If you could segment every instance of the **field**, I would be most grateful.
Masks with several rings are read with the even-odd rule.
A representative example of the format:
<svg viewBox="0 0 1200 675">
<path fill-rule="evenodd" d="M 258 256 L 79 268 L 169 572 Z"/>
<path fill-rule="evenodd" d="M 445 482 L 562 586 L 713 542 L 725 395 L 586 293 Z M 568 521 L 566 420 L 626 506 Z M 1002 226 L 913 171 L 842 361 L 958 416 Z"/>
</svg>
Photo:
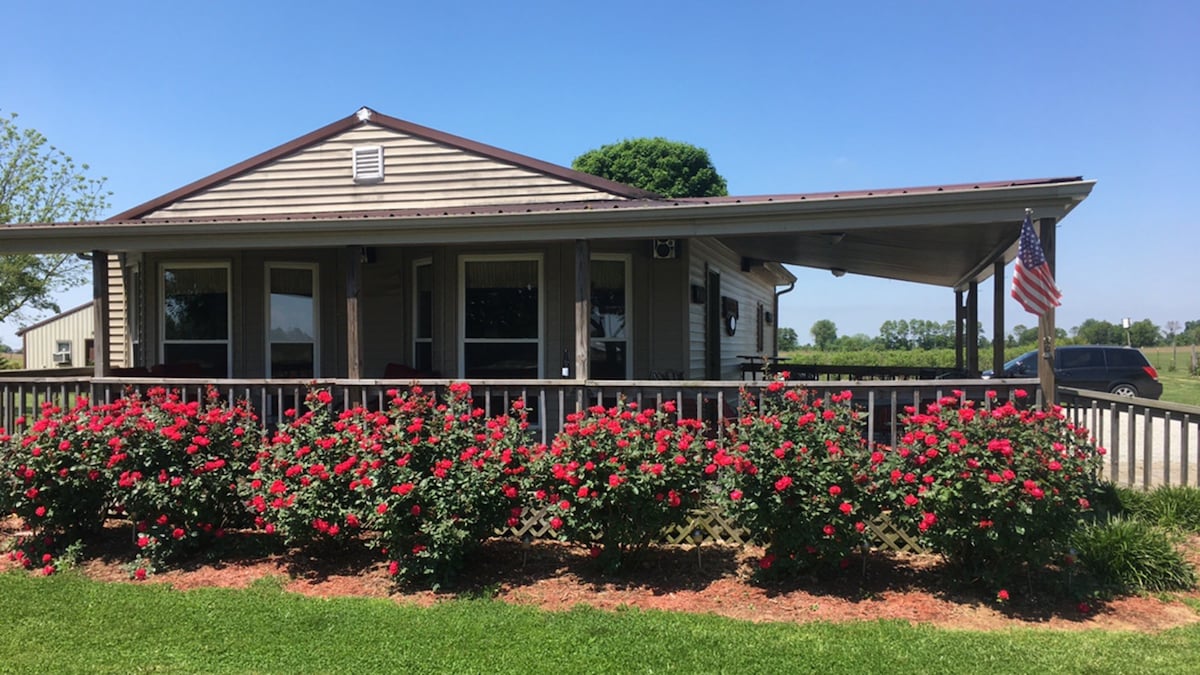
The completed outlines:
<svg viewBox="0 0 1200 675">
<path fill-rule="evenodd" d="M 853 364 L 862 365 L 895 366 L 950 367 L 954 365 L 954 352 L 950 349 L 922 351 L 881 351 L 823 352 L 813 349 L 800 349 L 786 354 L 784 360 L 795 363 L 841 365 Z M 1190 346 L 1181 346 L 1173 352 L 1172 347 L 1155 347 L 1142 350 L 1158 372 L 1160 380 L 1164 386 L 1163 401 L 1200 406 L 1200 377 L 1189 374 L 1191 355 Z M 1007 350 L 1006 359 L 1013 358 L 1029 350 L 1025 347 Z M 990 358 L 990 349 L 980 353 L 982 358 Z"/>
<path fill-rule="evenodd" d="M 1178 403 L 1200 406 L 1200 377 L 1189 374 L 1191 359 L 1191 346 L 1180 346 L 1177 350 L 1167 347 L 1146 348 L 1142 350 L 1158 372 L 1160 381 L 1165 385 L 1162 400 Z"/>
</svg>

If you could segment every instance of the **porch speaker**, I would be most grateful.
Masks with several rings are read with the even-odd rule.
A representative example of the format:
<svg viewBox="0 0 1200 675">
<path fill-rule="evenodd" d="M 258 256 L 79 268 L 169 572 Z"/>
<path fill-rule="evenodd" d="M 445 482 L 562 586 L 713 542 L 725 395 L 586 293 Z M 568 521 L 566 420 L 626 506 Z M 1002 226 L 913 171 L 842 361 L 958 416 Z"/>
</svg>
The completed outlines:
<svg viewBox="0 0 1200 675">
<path fill-rule="evenodd" d="M 657 239 L 653 241 L 653 259 L 676 259 L 676 239 Z"/>
</svg>

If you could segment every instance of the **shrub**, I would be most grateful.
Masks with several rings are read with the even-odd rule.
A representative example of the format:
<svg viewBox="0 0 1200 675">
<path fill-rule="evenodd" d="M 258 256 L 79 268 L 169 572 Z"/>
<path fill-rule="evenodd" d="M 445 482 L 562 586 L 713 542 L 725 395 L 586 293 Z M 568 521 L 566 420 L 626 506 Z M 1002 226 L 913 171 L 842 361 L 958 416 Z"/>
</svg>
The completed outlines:
<svg viewBox="0 0 1200 675">
<path fill-rule="evenodd" d="M 1200 533 L 1200 489 L 1188 486 L 1163 486 L 1145 492 L 1122 488 L 1118 489 L 1122 512 L 1132 517 L 1164 527 Z"/>
<path fill-rule="evenodd" d="M 1183 557 L 1168 531 L 1158 526 L 1133 518 L 1116 517 L 1084 526 L 1073 535 L 1072 543 L 1085 570 L 1103 587 L 1118 592 L 1183 590 L 1195 587 L 1197 580 L 1195 571 Z"/>
<path fill-rule="evenodd" d="M 867 542 L 867 523 L 878 514 L 872 493 L 873 458 L 866 448 L 859 416 L 852 408 L 850 391 L 830 395 L 828 402 L 810 392 L 775 381 L 760 392 L 760 401 L 745 393 L 737 421 L 726 429 L 727 439 L 715 453 L 706 471 L 717 474 L 721 507 L 767 548 L 759 567 L 781 573 L 847 564 L 853 551 Z M 880 453 L 874 461 L 883 461 Z"/>
<path fill-rule="evenodd" d="M 308 392 L 305 413 L 288 412 L 296 419 L 271 437 L 250 468 L 255 473 L 247 488 L 247 503 L 256 516 L 256 523 L 293 546 L 354 545 L 378 548 L 389 560 L 389 572 L 398 578 L 443 584 L 451 578 L 467 552 L 521 513 L 519 481 L 529 452 L 523 402 L 515 402 L 513 414 L 486 418 L 482 409 L 471 407 L 471 390 L 467 384 L 453 384 L 445 403 L 418 387 L 403 394 L 392 389 L 387 411 L 372 411 L 358 407 L 333 415 L 331 394 L 321 389 Z"/>
<path fill-rule="evenodd" d="M 135 541 L 142 553 L 133 567 L 147 570 L 183 552 L 197 550 L 224 536 L 226 528 L 244 526 L 249 523 L 238 497 L 238 481 L 246 474 L 246 466 L 255 451 L 257 419 L 244 401 L 228 406 L 215 388 L 209 388 L 203 401 L 183 401 L 178 392 L 159 387 L 148 390 L 144 398 L 134 393 L 102 408 L 109 426 L 102 430 L 109 453 L 104 469 L 117 511 L 126 513 L 136 529 Z"/>
<path fill-rule="evenodd" d="M 18 418 L 10 436 L 0 429 L 0 512 L 17 514 L 35 535 L 21 543 L 13 555 L 28 567 L 36 565 L 48 574 L 55 569 L 54 556 L 63 545 L 100 530 L 107 510 L 107 492 L 102 472 L 107 451 L 97 430 L 103 428 L 103 416 L 92 411 L 87 400 L 81 397 L 72 408 L 65 410 L 51 403 L 45 403 L 34 420 Z"/>
<path fill-rule="evenodd" d="M 1039 567 L 1059 558 L 1098 493 L 1097 475 L 1103 452 L 1089 440 L 1087 431 L 1070 423 L 1058 407 L 1048 411 L 1021 409 L 1013 401 L 981 408 L 970 401 L 960 401 L 961 391 L 918 412 L 909 411 L 901 444 L 885 456 L 886 477 L 881 488 L 891 505 L 893 521 L 917 530 L 924 544 L 958 564 L 970 575 L 1001 582 L 1024 565 Z M 1018 389 L 1018 401 L 1026 395 Z M 989 403 L 996 394 L 989 392 Z"/>
<path fill-rule="evenodd" d="M 270 435 L 248 469 L 253 473 L 247 487 L 248 504 L 257 525 L 278 536 L 289 546 L 308 546 L 320 543 L 354 543 L 359 541 L 359 529 L 365 521 L 368 501 L 362 494 L 372 484 L 366 473 L 384 463 L 383 446 L 389 423 L 387 414 L 356 407 L 335 415 L 331 407 L 332 395 L 326 390 L 310 390 L 305 397 L 305 411 L 287 410 L 284 415 L 292 420 Z"/>
<path fill-rule="evenodd" d="M 692 419 L 676 420 L 675 404 L 667 401 L 660 409 L 642 409 L 635 403 L 621 399 L 613 407 L 596 406 L 568 415 L 564 429 L 536 459 L 531 467 L 535 503 L 545 508 L 552 532 L 561 539 L 592 546 L 593 554 L 610 566 L 619 565 L 625 552 L 645 547 L 669 526 L 683 524 L 700 500 L 703 422 Z"/>
<path fill-rule="evenodd" d="M 404 394 L 393 393 L 388 413 L 388 432 L 383 441 L 384 462 L 374 463 L 364 477 L 367 521 L 380 535 L 370 543 L 381 550 L 389 560 L 389 572 L 401 578 L 429 582 L 436 586 L 451 580 L 467 554 L 502 527 L 518 523 L 522 508 L 522 483 L 530 450 L 524 401 L 513 401 L 511 413 L 486 418 L 482 409 L 473 406 L 469 384 L 450 384 L 444 403 L 417 387 Z"/>
</svg>

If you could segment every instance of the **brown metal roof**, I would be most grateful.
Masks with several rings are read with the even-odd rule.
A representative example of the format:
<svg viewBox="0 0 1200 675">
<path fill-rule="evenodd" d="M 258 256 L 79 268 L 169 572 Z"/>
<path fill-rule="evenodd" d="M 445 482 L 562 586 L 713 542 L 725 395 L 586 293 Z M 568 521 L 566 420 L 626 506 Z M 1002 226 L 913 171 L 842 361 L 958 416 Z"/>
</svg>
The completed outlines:
<svg viewBox="0 0 1200 675">
<path fill-rule="evenodd" d="M 713 205 L 802 202 L 925 194 L 965 192 L 991 189 L 1079 182 L 1082 176 L 1007 180 L 910 187 L 822 192 L 691 198 L 630 198 L 623 201 L 573 201 L 527 204 L 407 209 L 330 211 L 278 214 L 264 213 L 251 216 L 146 218 L 128 214 L 152 211 L 182 195 L 177 193 L 202 189 L 208 185 L 197 187 L 200 182 L 210 181 L 211 177 L 141 206 L 101 222 L 106 224 L 284 222 L 393 219 L 558 212 L 631 210 L 694 207 Z M 261 156 L 246 161 L 259 165 Z M 79 225 L 95 224 L 80 221 Z M 54 223 L 59 226 L 72 223 Z M 250 169 L 244 166 L 239 172 Z"/>
<path fill-rule="evenodd" d="M 453 147 L 628 199 L 655 199 L 660 197 L 655 193 L 581 172 L 427 127 L 362 108 L 356 113 L 250 158 L 109 218 L 105 222 L 123 222 L 141 220 L 145 215 L 181 199 L 203 191 L 216 185 L 363 124 L 372 124 Z"/>
</svg>

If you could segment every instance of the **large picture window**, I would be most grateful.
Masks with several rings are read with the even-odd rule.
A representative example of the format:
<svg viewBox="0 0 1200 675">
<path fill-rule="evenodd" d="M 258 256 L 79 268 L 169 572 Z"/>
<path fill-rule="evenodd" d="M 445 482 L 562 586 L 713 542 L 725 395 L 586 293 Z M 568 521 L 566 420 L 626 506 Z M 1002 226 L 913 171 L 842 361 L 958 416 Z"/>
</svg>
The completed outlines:
<svg viewBox="0 0 1200 675">
<path fill-rule="evenodd" d="M 467 378 L 528 379 L 540 377 L 542 359 L 541 352 L 542 310 L 541 279 L 541 258 L 532 256 L 513 257 L 481 256 L 460 259 L 460 303 L 462 334 L 460 359 L 462 375 Z"/>
<path fill-rule="evenodd" d="M 162 305 L 161 355 L 163 363 L 171 374 L 202 377 L 228 377 L 231 365 L 230 337 L 231 319 L 229 266 L 220 264 L 169 264 L 162 267 L 160 294 Z"/>
<path fill-rule="evenodd" d="M 592 258 L 590 266 L 591 294 L 589 377 L 593 379 L 628 379 L 630 375 L 629 342 L 630 331 L 629 292 L 629 257 L 596 255 Z"/>
<path fill-rule="evenodd" d="M 275 264 L 267 266 L 267 319 L 268 323 L 267 360 L 267 377 L 284 378 L 319 378 L 318 356 L 317 267 L 311 264 Z"/>
</svg>

